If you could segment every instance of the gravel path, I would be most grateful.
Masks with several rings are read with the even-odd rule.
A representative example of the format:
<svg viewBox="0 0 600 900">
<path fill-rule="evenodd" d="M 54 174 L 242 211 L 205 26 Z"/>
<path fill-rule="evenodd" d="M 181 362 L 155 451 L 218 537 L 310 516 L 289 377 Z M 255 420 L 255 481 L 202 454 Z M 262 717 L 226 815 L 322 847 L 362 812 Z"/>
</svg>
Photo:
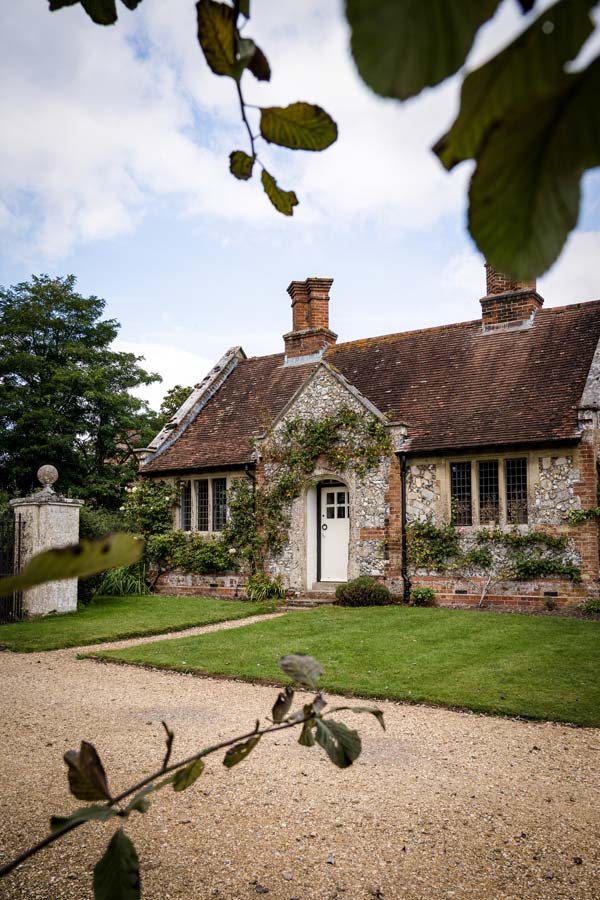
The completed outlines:
<svg viewBox="0 0 600 900">
<path fill-rule="evenodd" d="M 290 731 L 263 742 L 246 761 L 228 772 L 214 755 L 197 785 L 180 795 L 167 789 L 154 800 L 150 812 L 125 824 L 141 858 L 144 900 L 247 900 L 266 893 L 274 900 L 428 900 L 447 898 L 482 900 L 600 900 L 600 731 L 522 722 L 383 702 L 388 729 L 385 735 L 372 717 L 348 718 L 362 734 L 364 753 L 352 769 L 337 771 L 318 748 L 301 748 Z M 4 860 L 45 834 L 49 813 L 66 813 L 77 804 L 68 793 L 62 755 L 84 738 L 93 742 L 101 753 L 114 792 L 160 764 L 164 750 L 162 718 L 176 731 L 175 758 L 244 730 L 271 707 L 275 693 L 272 688 L 79 660 L 74 650 L 24 655 L 0 653 L 2 712 L 0 728 L 0 857 Z M 92 867 L 109 838 L 110 826 L 88 825 L 28 862 L 0 884 L 1 900 L 89 900 Z M 228 623 L 204 629 L 235 627 L 246 623 Z"/>
</svg>

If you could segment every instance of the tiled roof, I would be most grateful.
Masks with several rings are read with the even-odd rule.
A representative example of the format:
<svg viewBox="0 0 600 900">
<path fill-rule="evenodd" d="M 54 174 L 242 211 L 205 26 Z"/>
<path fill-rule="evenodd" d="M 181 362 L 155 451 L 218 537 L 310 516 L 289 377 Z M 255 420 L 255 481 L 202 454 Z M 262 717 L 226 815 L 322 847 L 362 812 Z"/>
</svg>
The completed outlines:
<svg viewBox="0 0 600 900">
<path fill-rule="evenodd" d="M 243 465 L 251 460 L 252 451 L 251 438 L 265 432 L 272 421 L 314 369 L 315 364 L 283 368 L 284 354 L 239 360 L 236 367 L 195 419 L 182 430 L 179 437 L 164 451 L 148 461 L 143 468 L 144 473 Z"/>
<path fill-rule="evenodd" d="M 532 327 L 517 331 L 482 333 L 481 320 L 336 345 L 324 357 L 339 369 L 352 384 L 390 418 L 408 423 L 408 450 L 414 452 L 573 439 L 577 437 L 577 407 L 600 335 L 600 301 L 540 310 Z"/>
<path fill-rule="evenodd" d="M 488 446 L 577 440 L 577 407 L 600 335 L 600 301 L 540 310 L 532 327 L 518 331 L 482 333 L 481 320 L 339 344 L 326 351 L 324 360 L 339 370 L 352 385 L 392 420 L 408 424 L 407 450 L 416 453 Z M 146 464 L 144 473 L 245 464 L 251 459 L 251 436 L 262 434 L 313 370 L 316 364 L 283 367 L 283 354 L 241 360 L 223 385 L 171 446 Z"/>
</svg>

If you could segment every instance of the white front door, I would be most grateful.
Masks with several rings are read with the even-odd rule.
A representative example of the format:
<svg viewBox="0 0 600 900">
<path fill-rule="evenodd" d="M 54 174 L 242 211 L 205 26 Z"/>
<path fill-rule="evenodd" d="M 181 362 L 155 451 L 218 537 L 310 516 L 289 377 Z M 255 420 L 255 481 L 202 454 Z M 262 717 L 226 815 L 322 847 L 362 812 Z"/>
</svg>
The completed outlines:
<svg viewBox="0 0 600 900">
<path fill-rule="evenodd" d="M 324 486 L 320 487 L 320 519 L 319 523 L 320 545 L 320 581 L 328 581 L 343 582 L 347 581 L 349 533 L 349 511 L 348 492 L 343 485 Z"/>
</svg>

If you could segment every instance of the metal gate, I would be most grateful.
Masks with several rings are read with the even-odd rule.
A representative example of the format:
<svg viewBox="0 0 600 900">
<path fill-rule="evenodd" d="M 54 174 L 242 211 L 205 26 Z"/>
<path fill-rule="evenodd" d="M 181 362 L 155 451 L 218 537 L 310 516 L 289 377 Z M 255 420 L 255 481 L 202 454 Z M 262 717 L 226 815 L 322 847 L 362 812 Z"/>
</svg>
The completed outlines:
<svg viewBox="0 0 600 900">
<path fill-rule="evenodd" d="M 23 528 L 23 522 L 20 515 L 15 516 L 14 512 L 10 509 L 0 516 L 0 577 L 12 576 L 20 571 L 21 565 L 21 555 Z M 23 616 L 22 592 L 14 592 L 8 596 L 0 597 L 0 624 L 19 621 Z"/>
</svg>

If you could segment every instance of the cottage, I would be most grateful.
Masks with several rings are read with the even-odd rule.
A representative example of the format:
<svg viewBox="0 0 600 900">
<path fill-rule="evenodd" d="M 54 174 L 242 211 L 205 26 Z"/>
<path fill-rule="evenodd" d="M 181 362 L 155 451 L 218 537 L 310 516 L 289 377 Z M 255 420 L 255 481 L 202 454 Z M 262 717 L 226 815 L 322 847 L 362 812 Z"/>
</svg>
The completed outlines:
<svg viewBox="0 0 600 900">
<path fill-rule="evenodd" d="M 336 584 L 363 574 L 375 576 L 405 598 L 414 586 L 431 586 L 439 603 L 469 604 L 480 603 L 535 607 L 570 604 L 597 594 L 599 573 L 597 519 L 574 522 L 571 513 L 597 506 L 600 387 L 600 301 L 544 309 L 535 283 L 515 282 L 488 266 L 480 320 L 340 343 L 329 325 L 330 278 L 309 278 L 289 284 L 293 321 L 280 354 L 248 358 L 241 347 L 230 348 L 142 455 L 141 476 L 180 480 L 182 493 L 175 526 L 208 534 L 221 532 L 228 516 L 228 496 L 240 477 L 267 490 L 279 476 L 281 459 L 268 450 L 301 424 L 347 417 L 347 430 L 359 423 L 379 435 L 381 452 L 369 455 L 368 464 L 354 465 L 348 435 L 339 431 L 341 453 L 320 453 L 286 500 L 286 539 L 266 557 L 269 571 L 281 574 L 288 588 L 301 595 L 332 590 Z M 172 574 L 164 590 L 186 592 L 212 589 L 225 595 L 239 592 L 244 574 L 217 579 Z"/>
</svg>

